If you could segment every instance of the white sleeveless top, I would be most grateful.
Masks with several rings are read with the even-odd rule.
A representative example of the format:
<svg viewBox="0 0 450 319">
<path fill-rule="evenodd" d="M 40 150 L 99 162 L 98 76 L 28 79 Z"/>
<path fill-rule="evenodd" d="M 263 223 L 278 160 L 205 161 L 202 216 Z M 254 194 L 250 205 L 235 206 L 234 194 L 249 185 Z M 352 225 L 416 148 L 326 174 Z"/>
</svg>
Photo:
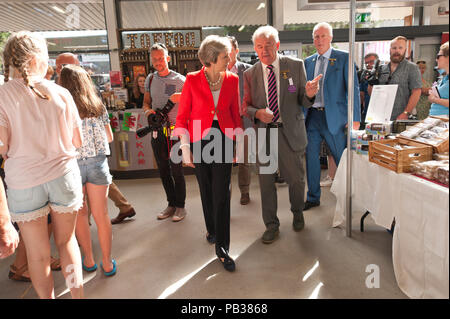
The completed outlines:
<svg viewBox="0 0 450 319">
<path fill-rule="evenodd" d="M 214 104 L 216 110 L 213 120 L 218 120 L 217 115 L 217 106 L 220 94 L 221 89 L 215 91 L 211 91 L 213 96 Z"/>
</svg>

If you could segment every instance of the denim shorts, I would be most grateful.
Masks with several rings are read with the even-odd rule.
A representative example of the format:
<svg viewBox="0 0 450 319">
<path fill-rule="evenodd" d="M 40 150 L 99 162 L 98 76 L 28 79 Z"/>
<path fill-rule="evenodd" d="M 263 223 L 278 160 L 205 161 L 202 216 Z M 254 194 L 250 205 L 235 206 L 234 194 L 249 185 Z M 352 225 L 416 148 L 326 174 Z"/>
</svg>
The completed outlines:
<svg viewBox="0 0 450 319">
<path fill-rule="evenodd" d="M 82 185 L 89 183 L 97 185 L 109 185 L 112 181 L 112 177 L 109 171 L 109 167 L 107 157 L 104 155 L 98 155 L 100 156 L 85 158 L 87 159 L 79 159 L 78 162 L 82 180 Z"/>
<path fill-rule="evenodd" d="M 80 173 L 77 166 L 73 164 L 73 168 L 69 172 L 62 176 L 46 183 L 33 187 L 25 189 L 16 189 L 8 188 L 7 193 L 8 199 L 7 199 L 12 221 L 15 222 L 28 222 L 48 215 L 51 209 L 56 212 L 61 213 L 72 213 L 79 210 L 83 204 L 83 194 Z"/>
</svg>

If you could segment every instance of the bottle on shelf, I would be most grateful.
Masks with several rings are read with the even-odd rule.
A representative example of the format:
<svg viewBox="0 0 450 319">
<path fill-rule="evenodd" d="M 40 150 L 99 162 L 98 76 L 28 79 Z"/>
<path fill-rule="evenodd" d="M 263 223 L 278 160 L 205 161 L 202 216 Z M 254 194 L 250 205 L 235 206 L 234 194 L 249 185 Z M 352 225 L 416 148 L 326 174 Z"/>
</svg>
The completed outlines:
<svg viewBox="0 0 450 319">
<path fill-rule="evenodd" d="M 186 76 L 188 72 L 187 65 L 188 64 L 184 63 L 183 75 Z"/>
<path fill-rule="evenodd" d="M 172 63 L 175 67 L 177 64 L 177 55 L 175 51 L 172 53 L 172 57 L 171 61 L 172 59 Z"/>
</svg>

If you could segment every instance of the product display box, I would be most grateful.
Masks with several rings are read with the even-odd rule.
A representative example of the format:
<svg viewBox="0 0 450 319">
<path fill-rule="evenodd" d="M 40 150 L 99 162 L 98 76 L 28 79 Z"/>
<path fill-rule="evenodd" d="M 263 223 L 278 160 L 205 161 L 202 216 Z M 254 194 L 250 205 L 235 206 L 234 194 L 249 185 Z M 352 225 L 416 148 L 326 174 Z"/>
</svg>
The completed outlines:
<svg viewBox="0 0 450 319">
<path fill-rule="evenodd" d="M 439 117 L 431 116 L 402 132 L 398 136 L 404 139 L 420 143 L 424 145 L 432 146 L 435 153 L 444 153 L 449 151 L 449 121 L 448 117 Z"/>
<path fill-rule="evenodd" d="M 369 141 L 369 161 L 373 162 L 388 169 L 392 170 L 398 173 L 408 173 L 412 171 L 412 165 L 414 161 L 422 162 L 431 160 L 433 155 L 433 147 L 401 138 L 394 139 L 387 139 L 376 141 Z"/>
</svg>

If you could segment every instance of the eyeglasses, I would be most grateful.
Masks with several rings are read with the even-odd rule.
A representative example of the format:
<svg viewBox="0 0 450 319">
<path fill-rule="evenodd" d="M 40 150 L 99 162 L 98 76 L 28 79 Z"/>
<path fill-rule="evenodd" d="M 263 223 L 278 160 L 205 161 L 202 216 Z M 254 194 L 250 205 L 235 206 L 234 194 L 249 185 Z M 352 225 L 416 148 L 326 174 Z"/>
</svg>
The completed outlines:
<svg viewBox="0 0 450 319">
<path fill-rule="evenodd" d="M 436 56 L 436 60 L 439 60 L 440 57 L 445 55 L 441 54 L 437 54 Z"/>
</svg>

